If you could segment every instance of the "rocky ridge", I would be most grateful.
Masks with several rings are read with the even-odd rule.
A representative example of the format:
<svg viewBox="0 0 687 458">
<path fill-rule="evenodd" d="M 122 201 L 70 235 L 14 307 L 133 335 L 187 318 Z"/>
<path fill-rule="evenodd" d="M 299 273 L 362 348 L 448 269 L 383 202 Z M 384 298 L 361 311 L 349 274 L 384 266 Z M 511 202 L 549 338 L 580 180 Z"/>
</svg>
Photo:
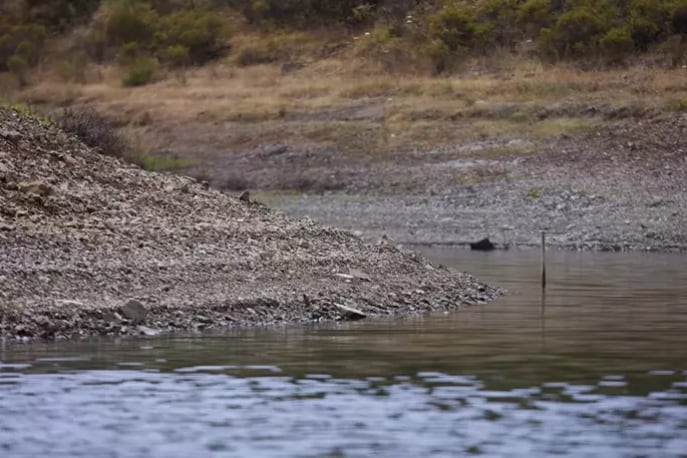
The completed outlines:
<svg viewBox="0 0 687 458">
<path fill-rule="evenodd" d="M 449 271 L 414 254 L 401 251 L 387 238 L 372 246 L 349 232 L 316 224 L 312 220 L 288 218 L 257 203 L 227 196 L 192 178 L 144 171 L 119 159 L 97 153 L 53 125 L 8 109 L 0 109 L 0 336 L 58 338 L 95 335 L 154 334 L 161 331 L 199 329 L 227 326 L 319 321 L 457 308 L 493 298 L 499 291 L 482 284 L 469 275 Z"/>
</svg>

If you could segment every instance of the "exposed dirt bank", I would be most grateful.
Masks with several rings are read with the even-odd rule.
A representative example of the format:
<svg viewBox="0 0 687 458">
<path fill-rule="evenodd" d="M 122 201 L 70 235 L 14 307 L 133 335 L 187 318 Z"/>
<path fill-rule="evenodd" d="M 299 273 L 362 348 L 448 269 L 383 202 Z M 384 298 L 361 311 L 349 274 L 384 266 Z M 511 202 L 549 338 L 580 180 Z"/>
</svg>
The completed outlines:
<svg viewBox="0 0 687 458">
<path fill-rule="evenodd" d="M 459 307 L 493 298 L 499 292 L 476 281 L 473 277 L 434 266 L 419 256 L 402 252 L 386 239 L 372 246 L 346 231 L 324 227 L 309 220 L 295 220 L 257 204 L 230 197 L 188 177 L 146 172 L 119 160 L 96 153 L 54 127 L 6 109 L 0 110 L 0 337 L 14 336 L 55 338 L 101 334 L 114 335 L 224 326 L 357 318 L 359 314 L 382 315 Z"/>
</svg>

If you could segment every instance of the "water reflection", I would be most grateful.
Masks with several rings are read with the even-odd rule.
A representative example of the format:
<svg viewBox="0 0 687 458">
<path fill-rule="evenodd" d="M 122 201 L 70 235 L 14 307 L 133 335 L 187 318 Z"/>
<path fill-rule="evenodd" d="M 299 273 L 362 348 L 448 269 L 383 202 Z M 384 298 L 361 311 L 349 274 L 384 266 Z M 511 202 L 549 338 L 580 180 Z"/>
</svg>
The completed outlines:
<svg viewBox="0 0 687 458">
<path fill-rule="evenodd" d="M 684 456 L 687 447 L 687 289 L 680 256 L 549 253 L 546 297 L 540 294 L 538 252 L 480 253 L 436 250 L 428 253 L 440 262 L 466 268 L 511 290 L 511 295 L 498 303 L 478 306 L 455 313 L 339 325 L 273 329 L 236 330 L 219 334 L 13 346 L 0 349 L 0 450 L 3 456 L 228 456 L 397 456 L 482 454 L 496 456 Z"/>
</svg>

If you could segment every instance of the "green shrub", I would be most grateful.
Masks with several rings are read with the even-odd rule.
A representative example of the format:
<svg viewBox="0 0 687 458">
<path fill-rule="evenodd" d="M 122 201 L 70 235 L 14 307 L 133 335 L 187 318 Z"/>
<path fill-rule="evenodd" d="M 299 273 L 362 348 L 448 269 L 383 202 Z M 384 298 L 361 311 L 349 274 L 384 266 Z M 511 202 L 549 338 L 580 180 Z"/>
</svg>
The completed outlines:
<svg viewBox="0 0 687 458">
<path fill-rule="evenodd" d="M 129 65 L 121 79 L 123 86 L 129 87 L 142 86 L 150 83 L 153 79 L 157 66 L 157 62 L 153 59 L 142 58 L 137 60 Z"/>
<path fill-rule="evenodd" d="M 552 7 L 550 0 L 527 0 L 518 8 L 516 21 L 526 34 L 530 36 L 537 36 L 541 29 L 546 28 L 550 28 L 553 20 L 553 16 L 551 11 Z"/>
<path fill-rule="evenodd" d="M 223 55 L 228 48 L 227 42 L 229 31 L 227 19 L 215 9 L 194 8 L 192 4 L 186 4 L 182 2 L 164 1 L 153 2 L 155 9 L 150 3 L 133 0 L 112 0 L 112 2 L 104 5 L 88 41 L 91 56 L 99 59 L 116 57 L 121 65 L 130 65 L 132 61 L 148 56 L 154 56 L 173 66 L 192 64 L 199 65 Z"/>
<path fill-rule="evenodd" d="M 218 57 L 227 49 L 226 40 L 228 33 L 228 27 L 225 21 L 213 11 L 193 10 L 181 10 L 162 17 L 160 21 L 159 28 L 155 36 L 155 46 L 169 52 L 170 47 L 177 47 L 172 51 L 177 53 L 177 58 L 181 52 L 183 47 L 186 51 L 187 57 L 192 64 L 201 64 Z"/>
<path fill-rule="evenodd" d="M 453 52 L 467 50 L 473 45 L 477 32 L 477 25 L 472 10 L 456 4 L 449 4 L 429 18 L 429 31 L 430 35 L 444 43 L 447 49 Z"/>
<path fill-rule="evenodd" d="M 408 37 L 404 37 L 400 29 L 393 24 L 378 24 L 368 33 L 361 37 L 357 44 L 358 53 L 362 56 L 373 61 L 385 71 L 392 73 L 403 71 L 407 71 L 417 66 L 417 55 L 422 52 L 422 49 L 416 47 Z"/>
<path fill-rule="evenodd" d="M 630 35 L 635 46 L 642 51 L 646 51 L 651 44 L 655 42 L 662 31 L 660 26 L 656 23 L 643 17 L 636 17 L 631 20 L 630 27 Z"/>
<path fill-rule="evenodd" d="M 352 8 L 346 22 L 352 25 L 363 25 L 368 24 L 374 22 L 376 16 L 377 8 L 375 4 L 369 3 L 363 3 Z"/>
<path fill-rule="evenodd" d="M 430 60 L 432 68 L 432 73 L 439 75 L 452 69 L 455 59 L 455 55 L 442 40 L 436 39 L 431 41 L 425 46 L 422 49 L 423 52 Z"/>
<path fill-rule="evenodd" d="M 586 6 L 581 6 L 570 10 L 559 16 L 553 28 L 542 29 L 539 36 L 539 44 L 545 54 L 561 58 L 571 58 L 588 57 L 595 54 L 600 33 L 604 32 L 604 22 L 597 12 Z"/>
<path fill-rule="evenodd" d="M 0 72 L 10 70 L 7 65 L 10 57 L 17 55 L 23 58 L 29 65 L 36 62 L 42 49 L 46 36 L 46 32 L 45 28 L 39 25 L 29 24 L 22 24 L 16 19 L 8 16 L 4 17 L 0 16 Z"/>
<path fill-rule="evenodd" d="M 607 57 L 611 63 L 620 63 L 635 50 L 634 44 L 629 27 L 615 27 L 608 31 L 599 41 L 599 47 L 605 57 Z"/>
<path fill-rule="evenodd" d="M 55 29 L 61 31 L 67 30 L 70 26 L 87 18 L 97 10 L 102 0 L 31 0 L 24 3 L 24 13 L 33 23 L 41 25 L 53 30 Z"/>
<path fill-rule="evenodd" d="M 136 60 L 141 58 L 142 52 L 141 48 L 137 42 L 130 42 L 120 47 L 119 51 L 117 55 L 117 60 L 120 65 L 130 65 L 136 61 Z"/>
<path fill-rule="evenodd" d="M 482 24 L 482 36 L 480 40 L 480 49 L 486 44 L 485 40 L 492 41 L 501 46 L 512 48 L 517 42 L 521 35 L 521 33 L 517 25 L 518 15 L 518 7 L 521 2 L 520 0 L 479 0 L 476 6 L 476 15 L 478 22 Z"/>
<path fill-rule="evenodd" d="M 121 0 L 110 3 L 104 13 L 104 28 L 107 44 L 112 45 L 123 45 L 127 43 L 138 43 L 143 46 L 149 45 L 152 40 L 158 21 L 158 17 L 156 13 L 148 4 L 131 0 Z"/>
<path fill-rule="evenodd" d="M 7 3 L 0 0 L 0 72 L 7 71 L 9 58 L 18 55 L 31 67 L 40 60 L 47 31 L 65 31 L 92 18 L 87 39 L 82 42 L 82 50 L 97 60 L 118 60 L 123 67 L 135 67 L 134 62 L 153 57 L 170 66 L 200 65 L 227 53 L 231 26 L 238 13 L 270 34 L 277 28 L 288 34 L 295 28 L 329 27 L 350 32 L 361 27 L 375 26 L 355 45 L 386 68 L 397 69 L 431 61 L 434 71 L 450 70 L 465 54 L 486 53 L 495 47 L 519 48 L 526 38 L 536 38 L 543 55 L 554 58 L 577 59 L 605 57 L 617 62 L 630 52 L 674 47 L 676 42 L 672 35 L 687 36 L 687 0 L 301 0 L 15 0 Z M 236 53 L 236 61 L 242 65 L 269 62 L 293 56 L 273 44 L 258 43 L 248 45 Z M 138 81 L 151 72 L 134 68 L 129 71 L 134 81 Z M 369 38 L 378 29 L 387 29 L 389 35 Z"/>
<path fill-rule="evenodd" d="M 335 23 L 351 25 L 356 25 L 373 22 L 381 5 L 389 3 L 396 3 L 381 0 L 252 0 L 233 0 L 233 5 L 239 9 L 250 22 L 275 22 L 297 27 L 307 27 L 312 25 L 314 20 L 323 23 Z"/>
<path fill-rule="evenodd" d="M 667 8 L 666 2 L 653 0 L 633 0 L 630 7 L 629 12 L 630 33 L 633 41 L 637 49 L 644 51 L 648 49 L 650 45 L 656 42 L 661 35 L 665 34 L 669 15 Z"/>
<path fill-rule="evenodd" d="M 171 65 L 177 67 L 188 65 L 190 62 L 190 58 L 189 49 L 182 45 L 174 45 L 166 48 L 163 54 L 163 59 Z"/>
</svg>

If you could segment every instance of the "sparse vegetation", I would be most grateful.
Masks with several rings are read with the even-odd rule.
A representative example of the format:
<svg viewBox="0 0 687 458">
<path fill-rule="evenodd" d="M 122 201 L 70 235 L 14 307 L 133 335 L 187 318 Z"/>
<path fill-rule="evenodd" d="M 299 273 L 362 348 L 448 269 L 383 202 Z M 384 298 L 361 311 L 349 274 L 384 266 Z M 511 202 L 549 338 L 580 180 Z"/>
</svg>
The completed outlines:
<svg viewBox="0 0 687 458">
<path fill-rule="evenodd" d="M 155 59 L 147 58 L 140 58 L 131 62 L 125 71 L 122 77 L 122 85 L 127 87 L 142 86 L 150 83 L 153 79 L 157 65 L 157 61 Z"/>
<path fill-rule="evenodd" d="M 529 189 L 527 193 L 527 197 L 535 199 L 540 197 L 541 196 L 541 192 L 539 188 L 535 187 L 533 187 Z"/>
<path fill-rule="evenodd" d="M 193 165 L 195 163 L 193 160 L 181 158 L 176 158 L 159 155 L 153 155 L 142 153 L 131 157 L 132 161 L 145 170 L 154 171 L 167 171 L 179 169 Z"/>
<path fill-rule="evenodd" d="M 631 2 L 574 0 L 553 2 L 546 0 L 433 0 L 417 1 L 347 0 L 343 1 L 277 0 L 234 0 L 230 2 L 166 0 L 91 0 L 51 2 L 20 0 L 0 7 L 0 71 L 12 71 L 25 84 L 28 70 L 42 60 L 47 36 L 67 35 L 73 25 L 84 25 L 86 31 L 72 47 L 72 52 L 84 53 L 97 62 L 116 62 L 128 68 L 127 58 L 153 59 L 171 67 L 201 65 L 229 54 L 234 62 L 243 66 L 290 60 L 307 49 L 316 48 L 322 52 L 323 46 L 293 48 L 286 36 L 307 33 L 327 49 L 329 39 L 335 44 L 343 37 L 350 43 L 353 38 L 358 55 L 390 72 L 409 72 L 448 73 L 458 70 L 468 59 L 500 52 L 520 53 L 524 50 L 546 61 L 576 61 L 585 65 L 620 65 L 640 53 L 664 54 L 666 65 L 679 66 L 687 63 L 687 0 L 635 0 Z M 128 70 L 132 81 L 142 81 L 150 71 Z M 250 43 L 235 39 L 237 29 L 258 38 Z M 329 30 L 324 35 L 313 24 L 321 24 Z"/>
<path fill-rule="evenodd" d="M 76 135 L 87 145 L 93 148 L 98 148 L 102 153 L 119 157 L 127 156 L 130 152 L 130 146 L 122 134 L 117 131 L 109 121 L 92 108 L 85 107 L 83 108 L 67 108 L 62 111 L 57 118 L 57 124 L 65 131 Z"/>
</svg>

